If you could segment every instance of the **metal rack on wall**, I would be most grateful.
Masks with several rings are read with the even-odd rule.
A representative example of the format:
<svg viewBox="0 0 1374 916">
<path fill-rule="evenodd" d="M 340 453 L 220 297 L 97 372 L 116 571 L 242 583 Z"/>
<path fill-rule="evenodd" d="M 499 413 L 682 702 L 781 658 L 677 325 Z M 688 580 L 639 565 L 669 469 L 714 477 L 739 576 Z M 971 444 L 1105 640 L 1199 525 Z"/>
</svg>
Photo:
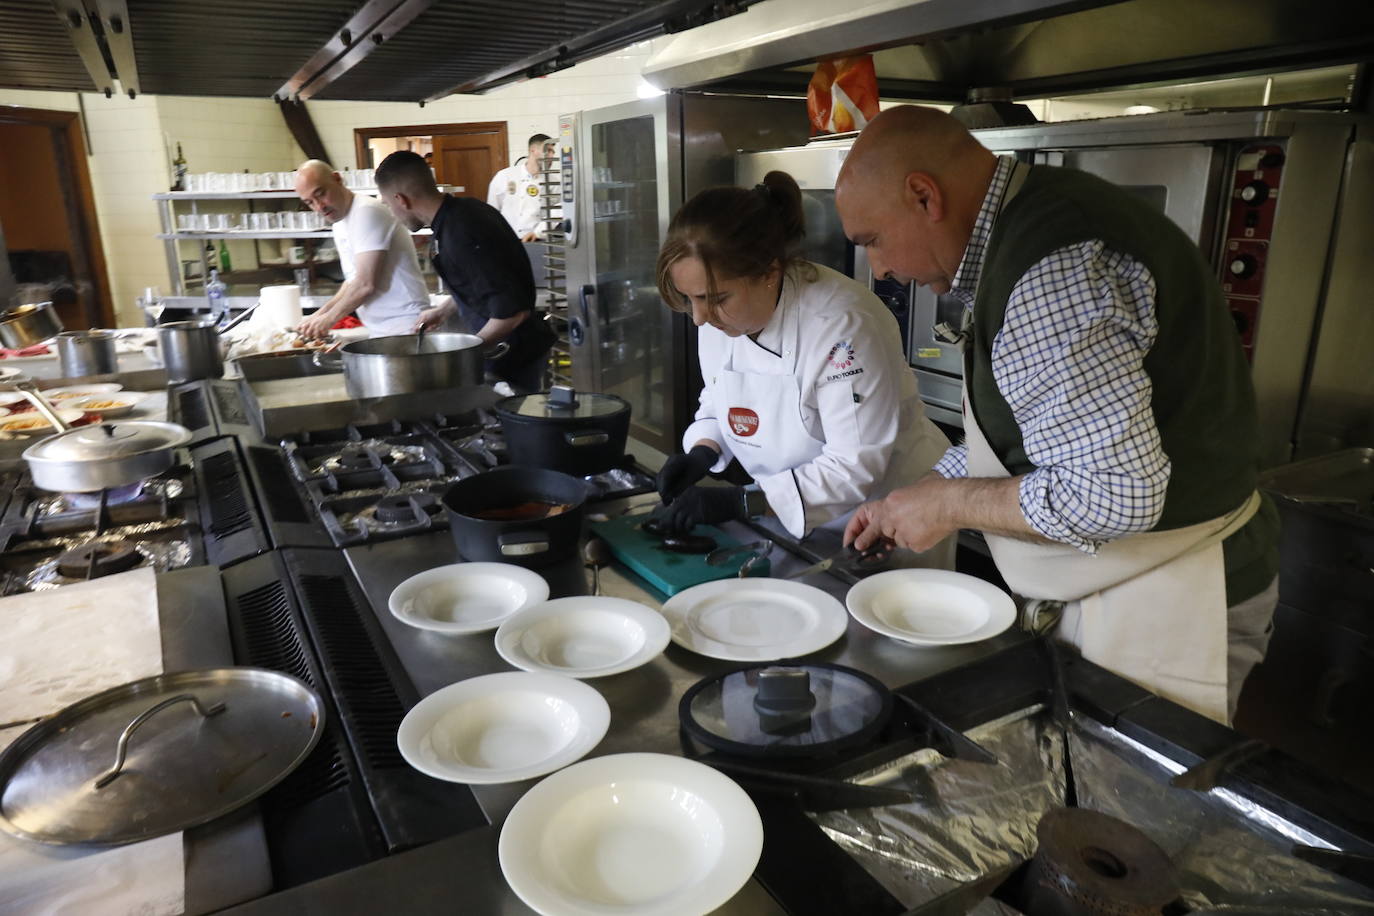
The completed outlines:
<svg viewBox="0 0 1374 916">
<path fill-rule="evenodd" d="M 256 243 L 262 240 L 333 240 L 332 231 L 327 227 L 319 229 L 229 229 L 206 231 L 178 229 L 176 204 L 189 202 L 189 214 L 197 214 L 199 201 L 248 201 L 247 213 L 255 213 L 254 203 L 284 201 L 287 210 L 300 209 L 300 199 L 294 191 L 203 192 L 197 191 L 157 192 L 151 196 L 158 206 L 161 232 L 155 237 L 164 242 L 170 282 L 175 295 L 186 296 L 190 286 L 202 287 L 210 269 L 217 267 L 203 249 L 206 242 L 229 241 L 253 241 L 256 268 L 232 271 L 221 278 L 231 284 L 262 285 L 291 282 L 296 270 L 308 269 L 311 282 L 315 280 L 317 267 L 339 264 L 337 257 L 321 260 L 315 257 L 317 241 L 305 245 L 305 258 L 299 262 L 271 262 L 264 258 Z M 198 243 L 196 258 L 183 262 L 177 243 L 189 241 Z M 202 270 L 199 276 L 187 276 L 185 264 L 198 261 Z M 354 193 L 376 196 L 375 188 L 354 188 Z M 411 232 L 415 236 L 429 236 L 433 232 L 427 228 Z M 440 191 L 463 191 L 461 187 L 443 185 Z M 421 267 L 428 268 L 427 260 Z"/>
<path fill-rule="evenodd" d="M 563 209 L 563 175 L 559 157 L 545 157 L 541 170 L 540 181 L 544 224 L 545 270 L 544 285 L 547 289 L 544 306 L 556 337 L 549 356 L 549 375 L 551 384 L 572 385 L 571 350 L 569 334 L 568 296 L 565 251 L 566 236 Z"/>
</svg>

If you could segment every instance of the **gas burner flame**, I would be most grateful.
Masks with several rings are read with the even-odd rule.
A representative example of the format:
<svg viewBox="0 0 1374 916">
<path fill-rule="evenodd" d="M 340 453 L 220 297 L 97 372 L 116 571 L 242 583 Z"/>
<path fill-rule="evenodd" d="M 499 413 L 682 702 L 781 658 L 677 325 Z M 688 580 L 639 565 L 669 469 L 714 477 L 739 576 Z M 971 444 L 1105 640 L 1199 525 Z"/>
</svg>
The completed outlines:
<svg viewBox="0 0 1374 916">
<path fill-rule="evenodd" d="M 145 481 L 139 481 L 132 484 L 104 490 L 105 502 L 107 506 L 119 505 L 135 501 L 143 494 Z M 69 493 L 62 494 L 62 499 L 69 508 L 76 510 L 94 510 L 100 505 L 102 491 L 95 492 Z"/>
</svg>

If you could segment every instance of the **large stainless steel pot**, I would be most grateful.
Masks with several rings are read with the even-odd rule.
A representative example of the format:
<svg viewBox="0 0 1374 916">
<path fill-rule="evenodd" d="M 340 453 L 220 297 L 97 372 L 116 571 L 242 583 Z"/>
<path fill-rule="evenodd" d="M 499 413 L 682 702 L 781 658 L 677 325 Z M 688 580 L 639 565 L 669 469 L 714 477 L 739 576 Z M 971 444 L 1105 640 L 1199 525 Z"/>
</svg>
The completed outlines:
<svg viewBox="0 0 1374 916">
<path fill-rule="evenodd" d="M 173 322 L 158 326 L 158 337 L 163 361 L 169 380 L 175 383 L 222 377 L 223 371 L 220 338 L 213 321 L 197 320 Z"/>
<path fill-rule="evenodd" d="M 52 339 L 63 331 L 63 326 L 50 301 L 16 306 L 0 317 L 0 340 L 7 348 L 20 349 Z"/>
<path fill-rule="evenodd" d="M 64 377 L 72 378 L 115 373 L 117 369 L 116 336 L 111 330 L 90 330 L 86 331 L 64 331 L 57 336 L 56 344 L 61 370 Z"/>
<path fill-rule="evenodd" d="M 191 432 L 181 425 L 155 421 L 127 421 L 74 428 L 43 439 L 25 450 L 23 456 L 28 465 L 34 486 L 53 492 L 91 492 L 128 485 L 162 473 L 173 465 L 175 449 L 191 441 Z"/>
<path fill-rule="evenodd" d="M 389 336 L 356 341 L 346 344 L 335 354 L 316 354 L 317 365 L 327 365 L 335 359 L 342 365 L 347 393 L 355 399 L 368 399 L 427 391 L 477 386 L 482 383 L 484 359 L 495 358 L 505 352 L 505 344 L 500 344 L 490 352 L 484 353 L 484 342 L 477 335 L 458 333 L 432 333 L 434 334 Z"/>
</svg>

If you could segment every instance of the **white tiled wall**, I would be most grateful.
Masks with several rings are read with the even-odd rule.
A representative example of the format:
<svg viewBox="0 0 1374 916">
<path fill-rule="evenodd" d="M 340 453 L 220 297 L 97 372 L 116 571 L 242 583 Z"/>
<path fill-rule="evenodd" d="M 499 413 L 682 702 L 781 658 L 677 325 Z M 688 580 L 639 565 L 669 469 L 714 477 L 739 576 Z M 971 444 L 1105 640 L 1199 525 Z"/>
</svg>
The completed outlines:
<svg viewBox="0 0 1374 916">
<path fill-rule="evenodd" d="M 114 97 L 86 94 L 83 98 L 89 142 L 89 164 L 117 318 L 122 326 L 143 323 L 134 301 L 146 285 L 169 291 L 169 279 L 157 213 L 151 194 L 168 189 L 176 144 L 180 140 L 190 171 L 274 171 L 294 168 L 304 157 L 271 100 L 166 96 Z M 307 108 L 336 167 L 355 166 L 354 128 L 475 121 L 507 121 L 511 161 L 524 154 L 524 139 L 537 132 L 555 134 L 559 114 L 598 108 L 635 99 L 641 86 L 640 71 L 654 46 L 646 41 L 547 77 L 497 89 L 484 95 L 450 97 L 423 107 L 410 103 L 308 102 Z M 0 105 L 78 111 L 76 93 L 0 90 Z M 236 264 L 251 264 L 251 242 L 233 242 L 229 251 Z M 195 255 L 188 243 L 182 243 L 182 257 Z"/>
</svg>

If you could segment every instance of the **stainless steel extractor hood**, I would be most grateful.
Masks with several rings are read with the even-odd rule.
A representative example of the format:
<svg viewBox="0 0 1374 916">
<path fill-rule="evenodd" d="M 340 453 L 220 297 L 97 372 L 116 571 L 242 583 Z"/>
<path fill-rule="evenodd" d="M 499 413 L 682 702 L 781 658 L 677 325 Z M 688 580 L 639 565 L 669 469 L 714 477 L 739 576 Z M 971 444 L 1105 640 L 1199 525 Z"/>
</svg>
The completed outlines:
<svg viewBox="0 0 1374 916">
<path fill-rule="evenodd" d="M 699 88 L 720 91 L 779 93 L 804 92 L 816 59 L 873 51 L 883 97 L 963 101 L 971 90 L 998 87 L 1022 98 L 1212 76 L 1280 70 L 1365 60 L 1374 55 L 1374 5 L 1366 0 L 1104 0 L 871 0 L 846 7 L 829 0 L 764 0 L 740 14 L 680 34 L 648 62 L 643 76 L 660 89 Z"/>
</svg>

